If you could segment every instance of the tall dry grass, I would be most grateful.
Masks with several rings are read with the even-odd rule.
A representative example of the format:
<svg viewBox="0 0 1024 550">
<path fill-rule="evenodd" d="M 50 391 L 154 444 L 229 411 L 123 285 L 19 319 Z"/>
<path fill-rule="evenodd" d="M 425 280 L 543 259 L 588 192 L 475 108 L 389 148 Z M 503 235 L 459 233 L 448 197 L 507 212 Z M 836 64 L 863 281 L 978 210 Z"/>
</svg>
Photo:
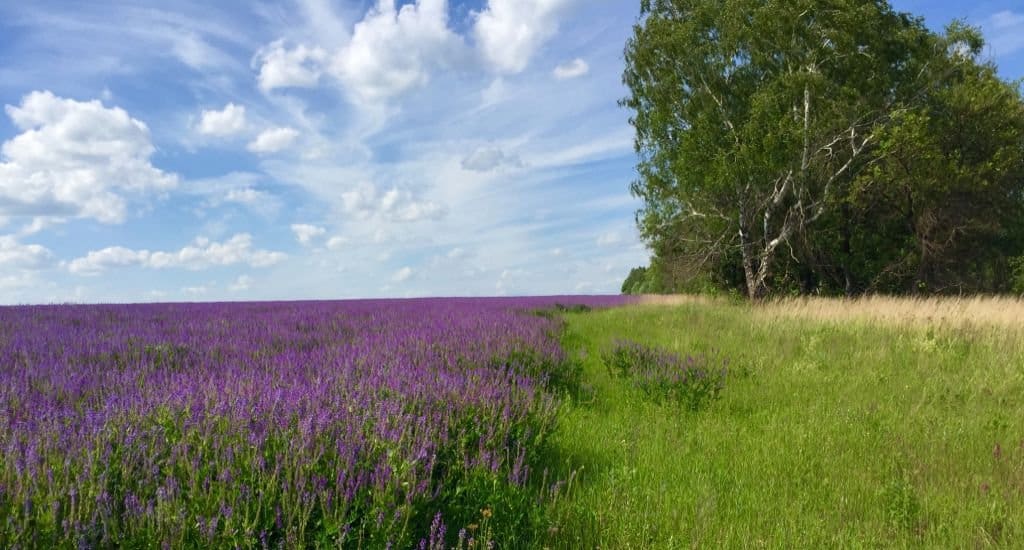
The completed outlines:
<svg viewBox="0 0 1024 550">
<path fill-rule="evenodd" d="M 926 298 L 881 296 L 868 296 L 853 299 L 812 297 L 775 299 L 751 306 L 754 314 L 764 319 L 796 317 L 824 321 L 859 321 L 921 326 L 931 326 L 960 329 L 970 328 L 1003 329 L 1015 332 L 1024 332 L 1024 299 L 1013 297 L 976 296 L 972 297 L 930 297 Z M 724 300 L 700 296 L 682 295 L 666 296 L 642 296 L 639 303 L 648 305 L 723 304 Z"/>
</svg>

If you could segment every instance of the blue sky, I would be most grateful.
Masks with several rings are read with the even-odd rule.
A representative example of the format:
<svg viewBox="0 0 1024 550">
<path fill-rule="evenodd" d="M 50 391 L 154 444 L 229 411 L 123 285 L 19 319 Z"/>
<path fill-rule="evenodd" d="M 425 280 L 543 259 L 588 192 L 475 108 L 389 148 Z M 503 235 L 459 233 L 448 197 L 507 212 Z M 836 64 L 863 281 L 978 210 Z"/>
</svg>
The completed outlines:
<svg viewBox="0 0 1024 550">
<path fill-rule="evenodd" d="M 0 303 L 283 299 L 616 292 L 631 267 L 648 261 L 632 222 L 638 203 L 628 193 L 634 165 L 628 114 L 615 103 L 625 92 L 620 83 L 623 45 L 639 9 L 636 1 L 531 0 L 419 1 L 298 0 L 282 2 L 4 2 L 0 6 L 0 253 Z M 1024 6 L 1009 0 L 972 2 L 898 0 L 895 7 L 922 15 L 936 29 L 957 17 L 983 27 L 991 43 L 987 52 L 1008 79 L 1024 77 Z"/>
</svg>

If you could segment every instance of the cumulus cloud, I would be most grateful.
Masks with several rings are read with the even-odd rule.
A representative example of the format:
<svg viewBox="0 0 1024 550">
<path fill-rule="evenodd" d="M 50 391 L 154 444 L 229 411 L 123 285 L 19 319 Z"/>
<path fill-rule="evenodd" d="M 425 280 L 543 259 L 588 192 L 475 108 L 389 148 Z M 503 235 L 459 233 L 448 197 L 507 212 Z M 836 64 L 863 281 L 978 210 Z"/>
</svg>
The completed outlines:
<svg viewBox="0 0 1024 550">
<path fill-rule="evenodd" d="M 481 172 L 488 172 L 496 169 L 501 166 L 505 165 L 513 167 L 522 167 L 523 163 L 517 154 L 505 154 L 501 149 L 486 147 L 482 147 L 477 149 L 462 159 L 461 166 L 466 170 Z"/>
<path fill-rule="evenodd" d="M 337 53 L 332 62 L 330 70 L 342 83 L 354 101 L 365 104 L 379 103 L 400 95 L 414 88 L 423 86 L 429 81 L 431 68 L 445 65 L 462 46 L 461 38 L 448 28 L 447 0 L 419 0 L 396 9 L 395 0 L 381 0 L 367 13 L 362 21 L 356 24 L 350 42 Z"/>
<path fill-rule="evenodd" d="M 292 224 L 291 229 L 300 243 L 304 245 L 308 245 L 316 238 L 324 235 L 326 231 L 324 228 L 308 224 Z"/>
<path fill-rule="evenodd" d="M 397 282 L 403 282 L 408 280 L 413 274 L 413 270 L 407 266 L 402 268 L 395 272 L 392 278 L 392 281 Z"/>
<path fill-rule="evenodd" d="M 6 269 L 37 269 L 45 267 L 53 258 L 52 252 L 43 246 L 35 244 L 21 244 L 11 235 L 0 236 L 0 268 Z"/>
<path fill-rule="evenodd" d="M 245 130 L 246 124 L 246 111 L 244 106 L 240 106 L 229 102 L 222 110 L 202 110 L 201 118 L 197 128 L 201 134 L 219 137 L 226 137 L 237 134 Z"/>
<path fill-rule="evenodd" d="M 83 274 L 97 274 L 106 269 L 114 267 L 121 267 L 146 264 L 150 255 L 149 251 L 143 250 L 138 251 L 119 246 L 114 246 L 95 251 L 91 251 L 84 257 L 75 259 L 68 263 L 68 268 L 72 273 Z"/>
<path fill-rule="evenodd" d="M 476 13 L 474 32 L 478 46 L 483 57 L 495 71 L 503 73 L 518 73 L 524 70 L 537 50 L 558 31 L 558 18 L 572 0 L 488 0 L 487 7 L 481 12 Z"/>
<path fill-rule="evenodd" d="M 363 184 L 350 191 L 342 193 L 343 208 L 348 213 L 362 219 L 378 216 L 383 217 L 392 221 L 409 222 L 431 219 L 440 219 L 446 215 L 446 209 L 440 205 L 430 201 L 419 199 L 409 191 L 395 187 L 383 193 L 379 192 L 375 186 L 368 184 Z"/>
<path fill-rule="evenodd" d="M 273 153 L 278 152 L 287 148 L 298 138 L 299 132 L 293 128 L 285 127 L 267 129 L 260 133 L 255 140 L 249 143 L 247 147 L 249 151 L 256 153 Z"/>
<path fill-rule="evenodd" d="M 251 277 L 247 275 L 240 275 L 232 284 L 228 286 L 228 290 L 232 292 L 241 292 L 246 291 L 250 289 L 253 281 Z"/>
<path fill-rule="evenodd" d="M 353 102 L 362 105 L 381 104 L 429 82 L 432 70 L 450 65 L 465 49 L 462 37 L 448 27 L 448 0 L 418 0 L 400 5 L 394 0 L 377 0 L 353 29 L 352 35 L 344 46 L 330 53 L 321 47 L 301 44 L 290 47 L 283 39 L 275 41 L 262 48 L 254 57 L 252 65 L 259 70 L 258 81 L 260 89 L 266 92 L 279 88 L 298 87 L 309 88 L 317 86 L 324 74 L 336 77 Z"/>
<path fill-rule="evenodd" d="M 316 86 L 322 73 L 322 67 L 327 58 L 327 52 L 320 47 L 311 47 L 301 44 L 289 49 L 283 40 L 277 40 L 261 49 L 253 59 L 253 67 L 259 66 L 258 83 L 260 89 L 266 92 L 279 88 L 310 88 Z"/>
<path fill-rule="evenodd" d="M 253 249 L 251 235 L 242 232 L 223 242 L 214 242 L 202 237 L 198 238 L 191 244 L 177 251 L 172 252 L 137 250 L 117 246 L 89 252 L 86 256 L 72 260 L 67 265 L 70 272 L 82 275 L 97 274 L 109 268 L 135 266 L 157 269 L 178 268 L 198 271 L 212 267 L 244 264 L 254 267 L 267 267 L 283 261 L 286 257 L 284 253 Z"/>
<path fill-rule="evenodd" d="M 572 79 L 586 75 L 589 71 L 589 66 L 587 62 L 579 58 L 573 60 L 556 66 L 553 71 L 553 75 L 560 80 Z"/>
<path fill-rule="evenodd" d="M 59 221 L 69 218 L 90 218 L 106 223 L 118 223 L 124 221 L 126 210 L 126 195 L 140 196 L 150 192 L 162 193 L 178 185 L 178 178 L 154 167 L 149 160 L 154 151 L 147 126 L 120 108 L 107 108 L 98 100 L 83 102 L 61 98 L 48 91 L 37 91 L 26 95 L 19 106 L 6 105 L 5 112 L 21 134 L 3 143 L 0 161 L 0 217 L 25 216 Z"/>
</svg>

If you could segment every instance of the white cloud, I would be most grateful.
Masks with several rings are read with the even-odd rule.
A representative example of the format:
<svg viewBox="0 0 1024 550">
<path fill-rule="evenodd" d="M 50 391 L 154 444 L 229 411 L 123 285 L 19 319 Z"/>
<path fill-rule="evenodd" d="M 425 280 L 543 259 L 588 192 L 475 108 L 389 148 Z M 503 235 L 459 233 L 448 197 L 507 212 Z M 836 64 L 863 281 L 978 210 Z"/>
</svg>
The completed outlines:
<svg viewBox="0 0 1024 550">
<path fill-rule="evenodd" d="M 406 266 L 396 271 L 392 277 L 392 281 L 400 283 L 408 280 L 413 275 L 413 271 L 410 267 Z"/>
<path fill-rule="evenodd" d="M 455 260 L 463 258 L 467 256 L 467 252 L 463 248 L 457 247 L 451 250 L 446 254 L 447 258 Z"/>
<path fill-rule="evenodd" d="M 257 186 L 266 179 L 264 175 L 248 172 L 232 172 L 224 175 L 212 178 L 189 180 L 184 191 L 189 194 L 203 198 L 202 208 L 216 208 L 226 204 L 234 204 L 241 205 L 255 213 L 267 218 L 273 218 L 284 205 L 279 197 L 269 192 L 258 189 Z M 209 236 L 210 232 L 203 231 Z"/>
<path fill-rule="evenodd" d="M 34 217 L 29 223 L 21 228 L 18 232 L 19 236 L 31 235 L 39 232 L 57 223 L 61 223 L 66 220 L 60 218 L 42 217 Z M 0 219 L 0 226 L 4 225 L 4 220 Z"/>
<path fill-rule="evenodd" d="M 231 189 L 225 195 L 224 200 L 228 202 L 232 202 L 250 206 L 270 200 L 273 197 L 267 193 L 246 186 L 245 188 Z"/>
<path fill-rule="evenodd" d="M 96 274 L 108 268 L 115 267 L 121 267 L 146 264 L 150 253 L 145 250 L 138 251 L 119 246 L 105 248 L 97 251 L 90 251 L 85 257 L 75 259 L 68 263 L 68 268 L 72 273 L 83 274 Z"/>
<path fill-rule="evenodd" d="M 363 105 L 384 102 L 429 82 L 431 68 L 448 64 L 462 46 L 461 38 L 448 28 L 447 0 L 418 0 L 413 4 L 406 4 L 397 9 L 394 0 L 379 0 L 376 6 L 367 13 L 362 21 L 356 24 L 350 42 L 338 52 L 331 65 L 331 71 L 342 83 L 354 101 Z"/>
<path fill-rule="evenodd" d="M 237 105 L 233 103 L 228 103 L 223 110 L 202 110 L 201 117 L 197 130 L 202 134 L 219 137 L 225 137 L 235 135 L 245 130 L 246 126 L 246 111 L 244 106 Z"/>
<path fill-rule="evenodd" d="M 311 244 L 312 240 L 325 234 L 326 230 L 323 228 L 308 224 L 292 224 L 291 229 L 300 243 L 304 245 Z"/>
<path fill-rule="evenodd" d="M 350 191 L 342 193 L 343 208 L 346 212 L 359 218 L 364 219 L 379 215 L 392 221 L 409 222 L 431 219 L 440 219 L 446 215 L 446 208 L 431 201 L 421 200 L 408 191 L 394 187 L 382 194 L 373 185 L 363 184 Z"/>
<path fill-rule="evenodd" d="M 287 148 L 298 138 L 299 132 L 292 128 L 282 127 L 263 130 L 255 140 L 249 143 L 247 147 L 249 151 L 256 153 L 275 153 Z"/>
<path fill-rule="evenodd" d="M 338 250 L 344 247 L 349 241 L 346 237 L 342 236 L 334 236 L 329 239 L 326 244 L 328 249 L 333 250 Z"/>
<path fill-rule="evenodd" d="M 230 64 L 230 58 L 207 42 L 200 36 L 195 33 L 181 29 L 174 30 L 168 29 L 166 38 L 169 42 L 170 49 L 174 56 L 187 66 L 200 71 L 220 66 L 226 66 Z"/>
<path fill-rule="evenodd" d="M 997 57 L 1010 55 L 1024 49 L 1024 14 L 1008 10 L 1004 10 L 991 15 L 986 21 L 984 25 L 986 31 L 986 36 L 994 52 Z"/>
<path fill-rule="evenodd" d="M 481 172 L 489 172 L 503 165 L 515 167 L 521 167 L 524 165 L 518 155 L 514 154 L 506 155 L 501 149 L 490 147 L 480 147 L 461 160 L 461 166 L 466 170 Z"/>
<path fill-rule="evenodd" d="M 573 142 L 573 144 L 563 149 L 554 148 L 531 155 L 531 165 L 543 168 L 554 168 L 572 166 L 620 156 L 631 155 L 633 151 L 634 136 L 632 130 L 624 129 L 601 136 L 589 141 Z"/>
<path fill-rule="evenodd" d="M 589 71 L 589 65 L 583 59 L 577 58 L 576 59 L 556 66 L 553 71 L 553 75 L 560 80 L 572 79 L 586 75 Z"/>
<path fill-rule="evenodd" d="M 993 27 L 997 29 L 1006 29 L 1015 28 L 1024 24 L 1024 13 L 1018 13 L 1008 10 L 1003 10 L 992 15 L 990 19 Z"/>
<path fill-rule="evenodd" d="M 7 270 L 16 268 L 25 269 L 38 269 L 46 266 L 53 258 L 52 252 L 43 246 L 35 244 L 21 244 L 11 235 L 0 236 L 0 268 Z"/>
<path fill-rule="evenodd" d="M 253 66 L 259 66 L 258 84 L 261 90 L 268 92 L 277 88 L 310 88 L 316 86 L 322 73 L 322 67 L 327 58 L 327 53 L 320 47 L 310 47 L 300 44 L 291 49 L 287 48 L 283 40 L 277 40 L 261 49 L 253 59 Z"/>
<path fill-rule="evenodd" d="M 228 290 L 232 292 L 241 292 L 246 291 L 250 289 L 253 281 L 251 277 L 247 275 L 242 275 L 237 278 L 235 282 L 228 286 Z"/>
<path fill-rule="evenodd" d="M 0 274 L 0 291 L 18 290 L 38 286 L 39 281 L 35 274 L 31 272 L 22 270 L 13 274 Z M 23 300 L 8 300 L 8 303 L 21 303 Z"/>
<path fill-rule="evenodd" d="M 21 133 L 3 144 L 0 165 L 0 216 L 29 216 L 59 221 L 68 218 L 90 218 L 106 223 L 122 223 L 126 213 L 126 194 L 142 195 L 148 192 L 164 192 L 178 185 L 178 178 L 153 167 L 148 158 L 156 151 L 150 141 L 149 130 L 143 122 L 132 118 L 121 108 L 107 108 L 98 100 L 83 102 L 58 97 L 48 91 L 27 94 L 18 107 L 7 105 L 4 110 Z"/>
<path fill-rule="evenodd" d="M 198 238 L 191 244 L 175 252 L 135 250 L 117 246 L 89 252 L 86 256 L 72 260 L 67 265 L 70 272 L 83 275 L 97 274 L 111 267 L 137 266 L 155 269 L 178 268 L 193 270 L 201 270 L 216 266 L 226 266 L 238 264 L 245 264 L 254 267 L 267 267 L 283 261 L 286 257 L 284 253 L 252 249 L 252 236 L 243 232 L 234 236 L 226 241 L 218 243 L 202 237 Z"/>
<path fill-rule="evenodd" d="M 496 71 L 504 73 L 518 73 L 524 70 L 537 50 L 558 31 L 558 17 L 572 0 L 489 0 L 486 9 L 476 14 L 474 30 L 478 46 L 483 56 Z"/>
</svg>

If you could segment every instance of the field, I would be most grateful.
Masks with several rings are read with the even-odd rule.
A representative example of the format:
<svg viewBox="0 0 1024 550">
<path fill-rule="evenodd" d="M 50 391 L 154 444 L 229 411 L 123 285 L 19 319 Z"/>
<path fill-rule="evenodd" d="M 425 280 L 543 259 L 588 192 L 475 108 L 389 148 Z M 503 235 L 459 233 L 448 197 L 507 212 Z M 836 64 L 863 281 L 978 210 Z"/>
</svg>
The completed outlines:
<svg viewBox="0 0 1024 550">
<path fill-rule="evenodd" d="M 581 466 L 570 492 L 553 513 L 565 547 L 645 548 L 726 547 L 818 548 L 823 547 L 1022 547 L 1024 538 L 1024 304 L 1016 300 L 800 300 L 753 307 L 703 299 L 673 298 L 672 304 L 631 307 L 571 316 L 564 338 L 568 352 L 586 350 L 584 380 L 591 385 L 589 398 L 563 410 L 557 441 L 567 462 Z M 696 413 L 648 400 L 631 384 L 610 374 L 601 353 L 622 337 L 686 355 L 714 353 L 730 359 L 730 372 L 720 398 Z"/>
<path fill-rule="evenodd" d="M 1019 301 L 797 301 L 754 306 L 684 297 L 633 305 L 618 297 L 562 298 L 0 308 L 0 547 L 324 547 L 515 548 L 856 547 L 1020 547 L 1024 542 L 1024 311 Z"/>
<path fill-rule="evenodd" d="M 554 299 L 478 300 L 442 300 L 240 304 L 12 307 L 0 309 L 0 547 L 297 547 L 474 546 L 491 538 L 526 545 L 545 473 L 530 469 L 538 463 L 556 421 L 558 388 L 576 371 L 557 343 L 560 321 L 531 313 L 554 305 Z M 596 305 L 622 303 L 614 296 L 563 300 Z"/>
</svg>

